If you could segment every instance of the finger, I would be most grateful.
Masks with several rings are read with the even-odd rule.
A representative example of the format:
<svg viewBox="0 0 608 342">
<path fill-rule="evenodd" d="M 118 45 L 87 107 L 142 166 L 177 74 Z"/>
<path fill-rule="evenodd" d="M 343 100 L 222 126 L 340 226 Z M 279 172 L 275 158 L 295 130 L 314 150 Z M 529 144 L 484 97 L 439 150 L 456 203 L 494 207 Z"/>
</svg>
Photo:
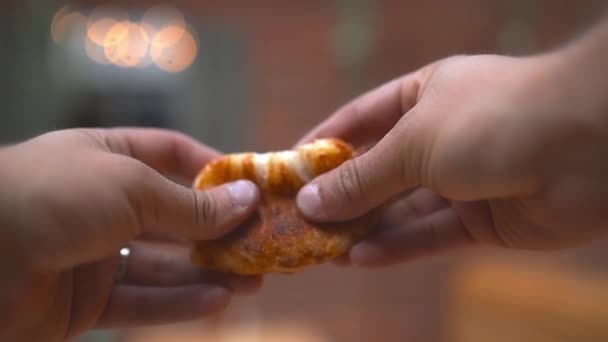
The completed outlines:
<svg viewBox="0 0 608 342">
<path fill-rule="evenodd" d="M 196 285 L 173 288 L 139 287 L 139 286 L 118 285 L 113 289 L 106 307 L 98 321 L 97 328 L 122 328 L 143 326 L 147 325 L 164 324 L 193 320 L 224 309 L 230 302 L 230 292 L 221 286 L 203 285 Z"/>
<path fill-rule="evenodd" d="M 363 215 L 401 192 L 410 190 L 420 185 L 420 174 L 416 171 L 422 167 L 419 156 L 426 147 L 419 141 L 413 141 L 411 146 L 406 150 L 415 150 L 405 161 L 403 143 L 400 135 L 394 130 L 382 140 L 367 153 L 345 162 L 337 168 L 322 175 L 310 182 L 299 191 L 296 201 L 299 208 L 303 215 L 312 220 L 319 221 L 342 221 L 352 219 Z"/>
<path fill-rule="evenodd" d="M 178 233 L 186 238 L 199 240 L 212 239 L 222 236 L 242 222 L 254 211 L 260 198 L 259 190 L 252 182 L 243 180 L 225 184 L 207 191 L 194 190 L 175 184 L 149 168 L 144 166 L 131 168 L 126 176 L 123 175 L 124 187 L 127 191 L 127 196 L 139 222 L 141 227 L 158 231 L 166 231 L 172 233 Z"/>
<path fill-rule="evenodd" d="M 428 156 L 428 150 L 432 143 L 433 136 L 431 127 L 422 127 L 420 120 L 415 120 L 416 114 L 416 106 L 399 120 L 398 124 L 373 147 L 367 152 L 353 159 L 347 161 L 337 168 L 315 179 L 300 190 L 297 199 L 298 207 L 307 218 L 318 221 L 340 221 L 352 219 L 366 213 L 401 192 L 410 190 L 420 185 L 422 169 Z M 419 85 L 418 80 L 412 79 L 408 81 L 416 85 L 403 85 L 404 97 L 411 98 L 416 98 Z"/>
<path fill-rule="evenodd" d="M 426 188 L 418 188 L 396 200 L 390 205 L 383 210 L 380 226 L 395 226 L 400 225 L 410 220 L 421 218 L 450 205 L 449 201 L 430 190 Z"/>
<path fill-rule="evenodd" d="M 192 138 L 180 133 L 168 130 L 136 128 L 117 128 L 99 131 L 111 152 L 125 155 L 141 161 L 162 174 L 179 176 L 191 181 L 204 165 L 220 155 L 217 151 L 198 142 Z"/>
<path fill-rule="evenodd" d="M 457 213 L 461 220 L 468 230 L 473 239 L 481 243 L 495 245 L 503 247 L 508 247 L 505 240 L 498 233 L 492 211 L 491 207 L 488 201 L 453 201 L 452 206 Z"/>
<path fill-rule="evenodd" d="M 349 256 L 351 261 L 354 265 L 371 267 L 378 266 L 385 266 L 406 261 L 423 256 L 439 254 L 460 247 L 472 245 L 474 241 L 452 208 L 446 208 L 432 214 L 410 222 L 405 223 L 401 226 L 386 229 L 371 237 L 355 245 L 350 251 Z"/>
<path fill-rule="evenodd" d="M 410 192 L 404 194 L 384 209 L 382 215 L 378 228 L 369 238 L 372 238 L 377 235 L 381 236 L 385 230 L 393 230 L 430 215 L 435 212 L 450 206 L 450 202 L 428 189 L 424 188 L 418 188 Z M 350 253 L 345 253 L 333 261 L 340 266 L 348 266 L 352 264 L 350 257 Z"/>
<path fill-rule="evenodd" d="M 262 277 L 246 276 L 239 276 L 235 274 L 229 274 L 203 270 L 192 262 L 190 258 L 190 249 L 183 246 L 155 243 L 134 242 L 131 245 L 131 252 L 128 259 L 127 270 L 123 283 L 131 285 L 161 287 L 171 287 L 191 285 L 206 283 L 215 283 L 226 287 L 241 294 L 247 294 L 258 290 L 261 285 Z"/>
<path fill-rule="evenodd" d="M 340 138 L 354 145 L 359 146 L 378 141 L 383 136 L 398 122 L 402 115 L 415 105 L 420 81 L 420 73 L 412 73 L 401 78 L 390 82 L 375 89 L 361 96 L 338 110 L 329 118 L 317 126 L 300 140 L 297 145 L 304 144 L 320 138 Z"/>
</svg>

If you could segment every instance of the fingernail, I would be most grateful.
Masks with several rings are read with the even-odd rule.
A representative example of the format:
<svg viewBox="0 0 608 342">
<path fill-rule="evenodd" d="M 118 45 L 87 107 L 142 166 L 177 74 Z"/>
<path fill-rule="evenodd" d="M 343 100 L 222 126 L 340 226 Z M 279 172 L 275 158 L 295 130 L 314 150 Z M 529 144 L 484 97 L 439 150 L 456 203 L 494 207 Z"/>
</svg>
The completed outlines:
<svg viewBox="0 0 608 342">
<path fill-rule="evenodd" d="M 241 180 L 229 184 L 229 190 L 233 200 L 236 204 L 242 207 L 249 207 L 253 205 L 256 200 L 257 195 L 256 192 L 257 190 L 254 184 L 248 181 Z"/>
<path fill-rule="evenodd" d="M 297 205 L 302 213 L 306 216 L 312 218 L 321 218 L 323 214 L 319 188 L 318 184 L 313 183 L 305 186 L 299 191 L 296 201 Z"/>
</svg>

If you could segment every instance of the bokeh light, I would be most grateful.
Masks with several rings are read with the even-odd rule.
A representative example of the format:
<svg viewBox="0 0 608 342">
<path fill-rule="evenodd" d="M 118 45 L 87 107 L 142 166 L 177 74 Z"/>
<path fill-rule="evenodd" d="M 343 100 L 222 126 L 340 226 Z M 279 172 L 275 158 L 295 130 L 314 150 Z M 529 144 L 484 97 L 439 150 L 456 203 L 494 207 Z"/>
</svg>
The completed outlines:
<svg viewBox="0 0 608 342">
<path fill-rule="evenodd" d="M 58 10 L 53 19 L 51 25 L 51 35 L 54 42 L 58 44 L 62 44 L 68 36 L 70 34 L 75 31 L 78 27 L 82 26 L 87 20 L 85 16 L 77 11 L 72 10 L 69 6 L 65 6 Z"/>
<path fill-rule="evenodd" d="M 167 48 L 177 44 L 183 36 L 185 32 L 185 28 L 183 27 L 170 25 L 162 28 L 154 34 L 153 39 L 151 43 L 155 48 Z"/>
<path fill-rule="evenodd" d="M 163 4 L 154 6 L 146 11 L 141 21 L 146 29 L 153 32 L 148 32 L 150 37 L 156 37 L 152 40 L 152 44 L 159 45 L 162 49 L 178 43 L 185 31 L 186 27 L 186 22 L 183 14 L 176 8 L 172 6 Z M 171 30 L 166 30 L 166 28 L 171 28 Z"/>
<path fill-rule="evenodd" d="M 106 34 L 109 32 L 116 23 L 121 22 L 128 21 L 129 17 L 126 11 L 115 5 L 103 5 L 94 9 L 88 17 L 87 24 L 87 36 L 94 42 L 99 45 L 103 45 Z"/>
<path fill-rule="evenodd" d="M 193 62 L 197 55 L 198 49 L 198 44 L 193 34 L 189 30 L 184 30 L 179 41 L 176 44 L 163 48 L 157 45 L 151 44 L 151 50 L 152 60 L 162 70 L 173 73 L 181 72 L 190 66 Z M 174 31 L 177 29 L 172 27 L 168 27 L 163 30 Z"/>
<path fill-rule="evenodd" d="M 54 42 L 60 44 L 64 41 L 66 36 L 71 30 L 84 28 L 85 32 L 83 46 L 87 56 L 93 62 L 103 65 L 111 64 L 123 68 L 133 68 L 142 69 L 155 64 L 160 70 L 172 73 L 178 73 L 188 68 L 196 59 L 198 51 L 198 42 L 195 31 L 189 27 L 182 12 L 173 6 L 161 4 L 147 9 L 139 22 L 133 21 L 125 10 L 115 5 L 103 5 L 97 7 L 87 16 L 66 6 L 58 10 L 51 25 L 51 34 Z"/>
<path fill-rule="evenodd" d="M 91 25 L 87 27 L 87 37 L 93 42 L 98 45 L 103 46 L 105 38 L 108 33 L 117 23 L 116 19 L 110 18 L 103 18 L 96 21 Z"/>
<path fill-rule="evenodd" d="M 120 22 L 116 22 L 108 31 L 105 35 L 101 45 L 107 47 L 113 46 L 119 44 L 124 38 L 127 34 L 130 23 L 129 21 L 124 21 Z"/>
<path fill-rule="evenodd" d="M 112 27 L 106 34 L 103 41 L 102 45 L 104 49 L 104 54 L 107 59 L 113 64 L 117 66 L 124 67 L 128 67 L 128 65 L 125 65 L 119 55 L 118 50 L 118 45 L 123 41 L 128 32 L 129 21 L 125 21 L 123 22 L 119 22 L 112 26 Z"/>
<path fill-rule="evenodd" d="M 137 23 L 131 22 L 122 22 L 115 25 L 111 30 L 115 35 L 108 35 L 110 38 L 105 45 L 106 52 L 110 54 L 115 64 L 125 67 L 135 67 L 144 59 L 148 52 L 149 42 L 150 41 L 146 33 Z M 107 55 L 106 56 L 109 60 L 111 58 Z"/>
</svg>

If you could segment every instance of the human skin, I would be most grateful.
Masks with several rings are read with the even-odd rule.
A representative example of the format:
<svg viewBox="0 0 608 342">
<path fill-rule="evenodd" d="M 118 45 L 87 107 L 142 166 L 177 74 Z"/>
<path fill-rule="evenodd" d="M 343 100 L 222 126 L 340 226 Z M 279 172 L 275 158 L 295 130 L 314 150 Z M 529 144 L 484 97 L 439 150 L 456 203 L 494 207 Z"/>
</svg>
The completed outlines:
<svg viewBox="0 0 608 342">
<path fill-rule="evenodd" d="M 214 239 L 230 231 L 254 211 L 259 200 L 259 190 L 250 182 L 242 181 L 222 186 L 206 192 L 193 190 L 170 181 L 168 176 L 192 179 L 201 167 L 220 154 L 185 136 L 168 130 L 140 129 L 58 130 L 0 150 L 0 313 L 0 341 L 50 341 L 63 340 L 94 328 L 119 328 L 190 320 L 225 308 L 233 293 L 247 293 L 259 288 L 261 278 L 234 276 L 201 271 L 189 261 L 187 241 L 191 239 Z M 123 281 L 115 282 L 119 261 L 119 249 L 129 243 L 132 251 Z"/>
<path fill-rule="evenodd" d="M 479 243 L 526 249 L 551 249 L 568 247 L 605 235 L 608 225 L 608 124 L 608 76 L 605 65 L 608 55 L 608 23 L 604 22 L 577 40 L 560 49 L 545 54 L 519 58 L 493 55 L 452 57 L 431 64 L 371 91 L 343 107 L 305 136 L 300 143 L 323 137 L 339 137 L 361 146 L 374 145 L 367 152 L 309 183 L 298 195 L 297 202 L 302 213 L 310 219 L 320 221 L 339 221 L 359 216 L 378 206 L 389 204 L 383 221 L 374 234 L 354 247 L 340 260 L 363 266 L 383 266 Z"/>
</svg>

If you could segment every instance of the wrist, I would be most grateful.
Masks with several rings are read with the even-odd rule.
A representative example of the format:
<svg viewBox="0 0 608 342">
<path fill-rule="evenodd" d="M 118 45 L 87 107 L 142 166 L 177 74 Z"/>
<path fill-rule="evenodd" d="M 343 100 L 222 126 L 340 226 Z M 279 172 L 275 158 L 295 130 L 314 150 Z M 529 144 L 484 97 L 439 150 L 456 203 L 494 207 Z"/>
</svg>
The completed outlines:
<svg viewBox="0 0 608 342">
<path fill-rule="evenodd" d="M 559 89 L 556 94 L 573 115 L 577 115 L 593 123 L 600 124 L 608 123 L 608 97 L 605 93 L 608 89 L 608 74 L 606 70 L 608 58 L 608 20 L 590 30 L 579 39 L 554 52 L 538 57 L 547 67 L 547 71 L 552 74 L 548 77 L 554 88 Z"/>
</svg>

